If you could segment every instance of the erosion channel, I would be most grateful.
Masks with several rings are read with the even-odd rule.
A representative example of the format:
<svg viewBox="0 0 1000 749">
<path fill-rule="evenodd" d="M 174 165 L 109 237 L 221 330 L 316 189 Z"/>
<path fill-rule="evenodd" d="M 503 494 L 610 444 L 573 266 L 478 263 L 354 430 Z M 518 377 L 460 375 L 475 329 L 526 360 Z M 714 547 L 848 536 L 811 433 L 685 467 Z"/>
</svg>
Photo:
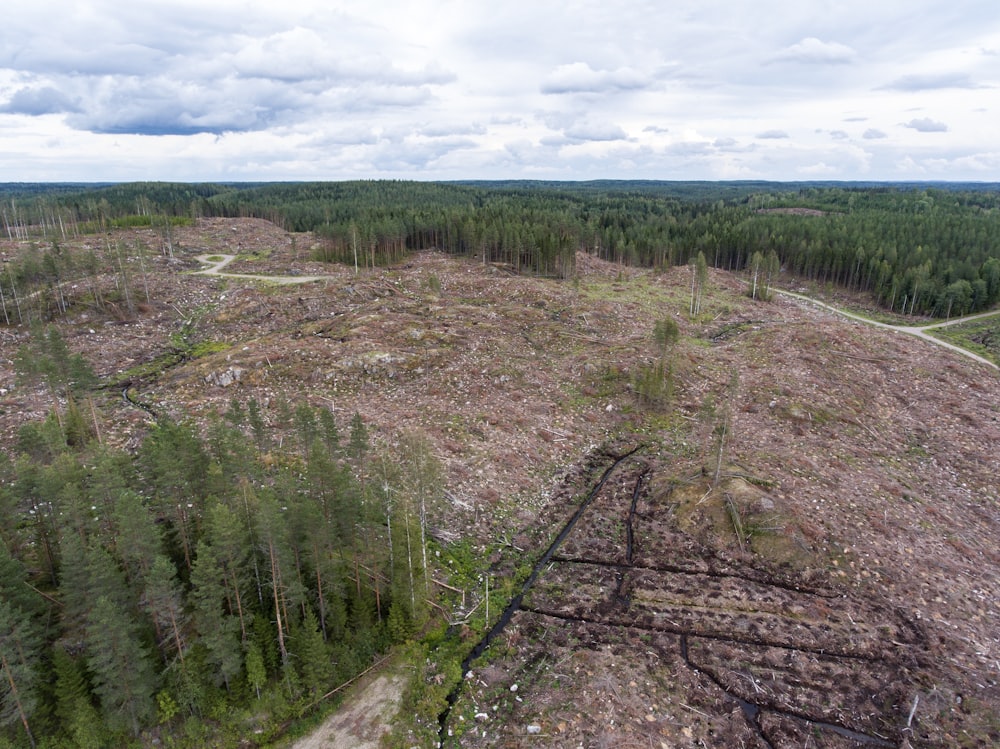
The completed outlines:
<svg viewBox="0 0 1000 749">
<path fill-rule="evenodd" d="M 636 449 L 605 457 L 588 472 L 592 489 L 584 481 L 566 488 L 548 520 L 559 531 L 494 625 L 461 664 L 463 677 L 439 718 L 442 747 L 533 747 L 541 736 L 547 746 L 728 746 L 767 749 L 782 747 L 904 747 L 913 737 L 907 718 L 929 648 L 919 624 L 882 601 L 823 584 L 787 566 L 778 568 L 747 553 L 730 555 L 681 524 L 674 490 L 684 482 L 655 480 L 655 466 Z"/>
</svg>

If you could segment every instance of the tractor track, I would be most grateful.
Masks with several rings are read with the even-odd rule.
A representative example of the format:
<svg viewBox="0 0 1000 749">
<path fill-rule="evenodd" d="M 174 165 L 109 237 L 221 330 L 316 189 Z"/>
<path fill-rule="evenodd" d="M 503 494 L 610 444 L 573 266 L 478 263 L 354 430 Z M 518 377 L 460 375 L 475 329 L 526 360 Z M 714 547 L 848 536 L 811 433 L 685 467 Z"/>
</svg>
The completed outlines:
<svg viewBox="0 0 1000 749">
<path fill-rule="evenodd" d="M 773 648 L 828 658 L 834 658 L 859 661 L 874 664 L 882 664 L 885 659 L 877 655 L 862 652 L 840 651 L 790 644 L 786 642 L 703 631 L 686 628 L 669 623 L 663 625 L 657 624 L 649 624 L 621 619 L 589 617 L 575 614 L 568 614 L 522 605 L 519 610 L 543 617 L 568 622 L 590 625 L 600 625 L 614 628 L 635 630 L 646 632 L 671 634 L 685 637 L 689 636 L 711 641 L 731 643 L 746 646 Z"/>
<path fill-rule="evenodd" d="M 642 449 L 641 444 L 624 453 L 614 457 L 614 461 L 603 473 L 600 478 L 534 566 L 529 576 L 505 608 L 500 617 L 487 633 L 472 649 L 461 664 L 461 673 L 466 675 L 471 664 L 484 653 L 493 641 L 507 626 L 516 612 L 521 608 L 523 600 L 565 539 L 572 531 L 591 503 L 604 487 L 612 474 L 622 463 Z M 446 697 L 446 706 L 439 715 L 440 737 L 442 743 L 446 737 L 448 719 L 452 707 L 456 702 L 463 686 L 460 680 Z"/>
<path fill-rule="evenodd" d="M 642 533 L 656 532 L 656 526 L 647 522 L 640 509 L 649 486 L 649 466 L 639 466 L 617 479 L 614 488 L 597 499 L 615 470 L 639 448 L 615 458 L 550 544 L 497 622 L 462 662 L 463 675 L 512 620 L 536 623 L 541 631 L 554 631 L 543 621 L 562 622 L 598 642 L 616 632 L 634 632 L 661 642 L 676 640 L 676 645 L 665 645 L 659 661 L 673 660 L 698 678 L 702 689 L 716 690 L 720 704 L 736 704 L 759 744 L 770 749 L 788 745 L 790 733 L 803 736 L 819 733 L 867 747 L 900 746 L 881 734 L 904 735 L 902 718 L 882 707 L 863 704 L 870 684 L 884 684 L 894 700 L 911 688 L 905 675 L 925 658 L 928 648 L 923 631 L 901 612 L 846 592 L 797 582 L 748 565 L 746 570 L 725 569 L 732 564 L 688 543 L 679 556 L 698 565 L 651 562 L 636 521 L 643 522 Z M 621 499 L 624 524 L 617 536 L 620 550 L 588 555 L 586 539 L 573 538 L 585 553 L 557 554 L 560 547 L 589 509 L 615 516 Z M 450 710 L 460 697 L 464 682 L 459 682 L 449 695 L 446 709 L 439 716 L 441 742 L 444 747 Z M 826 699 L 830 693 L 847 695 L 841 705 Z M 771 674 L 765 690 L 753 673 Z M 589 533 L 608 526 L 589 522 L 583 526 Z M 606 548 L 607 538 L 595 539 L 597 548 Z M 755 692 L 741 684 L 747 678 Z"/>
</svg>

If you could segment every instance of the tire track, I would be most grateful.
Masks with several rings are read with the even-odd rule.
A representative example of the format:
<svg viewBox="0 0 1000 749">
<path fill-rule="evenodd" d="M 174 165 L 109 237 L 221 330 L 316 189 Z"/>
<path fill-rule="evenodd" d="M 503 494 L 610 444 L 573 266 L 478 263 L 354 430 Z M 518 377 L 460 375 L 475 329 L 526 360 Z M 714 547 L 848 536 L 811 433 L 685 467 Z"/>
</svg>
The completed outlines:
<svg viewBox="0 0 1000 749">
<path fill-rule="evenodd" d="M 532 588 L 543 570 L 566 538 L 572 531 L 584 513 L 603 488 L 613 473 L 622 463 L 642 449 L 641 444 L 623 454 L 617 456 L 579 506 L 550 545 L 536 563 L 527 579 L 506 607 L 497 621 L 486 634 L 472 649 L 461 664 L 461 674 L 467 674 L 471 664 L 485 652 L 496 637 L 503 632 L 513 616 L 522 606 L 523 599 Z M 447 724 L 451 709 L 458 699 L 463 684 L 460 680 L 447 696 L 445 707 L 439 716 L 439 740 L 443 742 L 447 734 Z"/>
</svg>

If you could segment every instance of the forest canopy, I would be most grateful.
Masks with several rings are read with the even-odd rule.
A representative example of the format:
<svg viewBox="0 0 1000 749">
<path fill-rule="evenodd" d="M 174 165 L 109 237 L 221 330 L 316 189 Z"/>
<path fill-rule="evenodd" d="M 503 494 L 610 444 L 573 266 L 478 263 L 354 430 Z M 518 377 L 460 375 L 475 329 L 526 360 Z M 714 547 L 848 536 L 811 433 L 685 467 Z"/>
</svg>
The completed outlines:
<svg viewBox="0 0 1000 749">
<path fill-rule="evenodd" d="M 10 237 L 36 235 L 54 242 L 68 234 L 118 226 L 164 226 L 201 217 L 254 217 L 267 219 L 292 232 L 312 231 L 323 240 L 317 259 L 368 265 L 395 263 L 409 252 L 431 248 L 507 265 L 519 272 L 568 277 L 574 273 L 576 252 L 583 251 L 622 264 L 657 267 L 688 264 L 701 252 L 711 267 L 743 271 L 755 253 L 774 254 L 789 275 L 870 293 L 886 309 L 907 314 L 946 316 L 982 311 L 1000 301 L 1000 185 L 938 182 L 932 184 L 600 181 L 594 182 L 450 182 L 357 181 L 353 182 L 235 184 L 0 185 L 4 230 Z M 25 296 L 60 277 L 56 254 L 47 249 L 8 268 L 6 285 Z"/>
</svg>

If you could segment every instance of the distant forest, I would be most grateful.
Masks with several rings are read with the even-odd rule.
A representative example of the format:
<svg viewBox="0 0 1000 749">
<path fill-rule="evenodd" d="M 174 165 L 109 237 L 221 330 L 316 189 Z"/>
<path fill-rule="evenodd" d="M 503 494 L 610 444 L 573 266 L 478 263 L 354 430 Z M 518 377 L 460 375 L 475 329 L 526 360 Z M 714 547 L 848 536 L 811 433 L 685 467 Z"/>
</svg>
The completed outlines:
<svg viewBox="0 0 1000 749">
<path fill-rule="evenodd" d="M 75 233 L 115 226 L 163 225 L 199 217 L 260 217 L 293 232 L 311 231 L 324 240 L 317 259 L 369 266 L 397 262 L 409 252 L 431 248 L 507 265 L 519 272 L 559 277 L 572 277 L 578 250 L 621 264 L 662 268 L 690 263 L 701 252 L 710 266 L 740 272 L 756 257 L 776 256 L 783 271 L 790 276 L 871 293 L 880 305 L 896 313 L 945 317 L 981 311 L 1000 301 L 1000 185 L 969 183 L 886 184 L 870 183 L 670 182 L 450 182 L 359 181 L 316 183 L 232 184 L 0 185 L 0 211 L 8 237 L 37 235 L 42 254 L 21 258 L 9 268 L 4 283 L 23 296 L 68 275 L 45 246 Z"/>
</svg>

